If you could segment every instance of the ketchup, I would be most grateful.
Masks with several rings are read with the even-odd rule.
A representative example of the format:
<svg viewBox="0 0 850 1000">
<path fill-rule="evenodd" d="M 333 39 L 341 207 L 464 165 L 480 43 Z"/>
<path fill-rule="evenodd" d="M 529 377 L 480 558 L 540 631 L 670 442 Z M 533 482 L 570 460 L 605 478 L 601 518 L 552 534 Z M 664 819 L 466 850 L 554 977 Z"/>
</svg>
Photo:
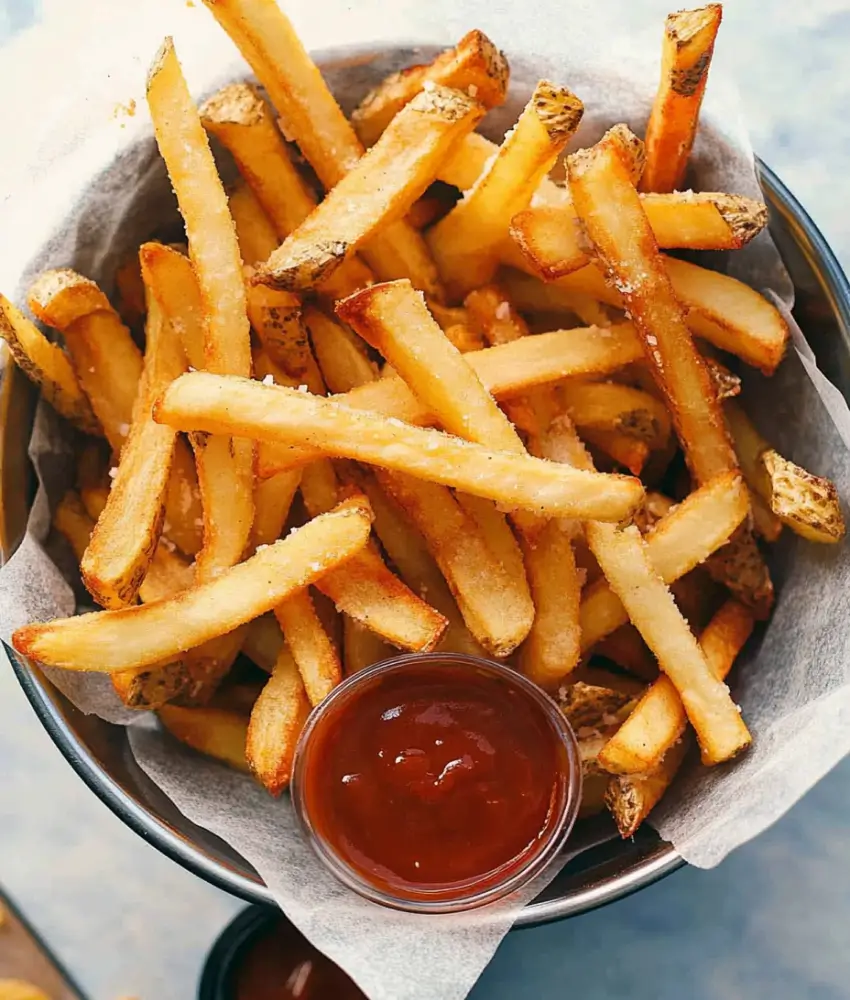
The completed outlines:
<svg viewBox="0 0 850 1000">
<path fill-rule="evenodd" d="M 267 929 L 254 941 L 239 962 L 233 975 L 235 982 L 232 992 L 237 1000 L 365 1000 L 365 996 L 346 974 L 312 945 L 299 931 L 286 921 L 281 920 Z"/>
<path fill-rule="evenodd" d="M 564 740 L 544 708 L 503 668 L 480 669 L 447 657 L 437 657 L 374 676 L 328 707 L 310 735 L 303 777 L 303 806 L 316 836 L 325 841 L 339 858 L 369 884 L 397 898 L 438 900 L 485 891 L 515 875 L 545 847 L 561 824 L 568 791 L 569 768 Z"/>
</svg>

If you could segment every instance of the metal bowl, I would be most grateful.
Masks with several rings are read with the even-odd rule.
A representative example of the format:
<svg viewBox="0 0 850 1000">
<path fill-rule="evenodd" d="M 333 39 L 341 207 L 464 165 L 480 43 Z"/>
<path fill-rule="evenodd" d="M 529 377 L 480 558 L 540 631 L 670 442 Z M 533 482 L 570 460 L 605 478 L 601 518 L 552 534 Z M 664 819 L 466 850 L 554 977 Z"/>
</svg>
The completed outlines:
<svg viewBox="0 0 850 1000">
<path fill-rule="evenodd" d="M 218 837 L 188 821 L 139 768 L 130 752 L 125 730 L 78 711 L 50 683 L 38 669 L 16 658 L 7 647 L 15 672 L 38 717 L 71 766 L 107 806 L 141 836 L 189 870 L 221 888 L 251 902 L 274 904 L 272 895 L 248 863 Z M 850 397 L 850 286 L 830 248 L 801 205 L 767 166 L 758 164 L 770 216 L 770 229 L 793 280 L 797 296 L 795 314 L 814 351 L 821 369 L 845 395 Z M 578 825 L 570 845 L 588 847 L 570 861 L 546 890 L 521 913 L 516 924 L 524 927 L 571 916 L 619 899 L 668 875 L 685 864 L 674 848 L 645 827 L 632 840 L 620 841 L 606 816 Z M 34 479 L 25 454 L 36 398 L 29 381 L 12 365 L 6 365 L 0 389 L 0 552 L 5 562 L 23 537 Z M 390 69 L 429 55 L 431 51 L 400 48 L 389 53 L 329 52 L 316 57 L 334 89 L 345 87 L 346 109 Z M 506 111 L 515 116 L 523 101 L 519 94 Z M 65 261 L 82 268 L 82 262 Z"/>
</svg>

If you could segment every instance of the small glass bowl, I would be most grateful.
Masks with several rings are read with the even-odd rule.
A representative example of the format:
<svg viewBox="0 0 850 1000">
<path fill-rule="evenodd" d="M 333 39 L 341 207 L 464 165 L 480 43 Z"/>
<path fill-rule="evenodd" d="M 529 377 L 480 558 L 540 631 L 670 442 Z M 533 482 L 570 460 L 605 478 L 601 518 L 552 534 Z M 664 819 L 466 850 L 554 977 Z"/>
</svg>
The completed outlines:
<svg viewBox="0 0 850 1000">
<path fill-rule="evenodd" d="M 511 667 L 477 657 L 460 654 L 425 653 L 402 655 L 377 663 L 350 676 L 313 710 L 306 723 L 296 748 L 290 791 L 295 810 L 307 839 L 325 866 L 346 886 L 370 901 L 395 909 L 421 913 L 447 913 L 471 909 L 499 900 L 526 885 L 542 872 L 564 845 L 578 814 L 581 797 L 581 768 L 578 744 L 572 729 L 555 702 L 531 681 Z M 305 792 L 306 778 L 311 761 L 311 738 L 314 732 L 360 692 L 390 675 L 446 666 L 500 679 L 535 705 L 551 727 L 554 735 L 563 748 L 562 790 L 556 819 L 536 850 L 517 867 L 511 866 L 501 881 L 491 881 L 482 889 L 474 884 L 459 887 L 456 896 L 442 886 L 431 894 L 425 888 L 405 895 L 395 894 L 371 882 L 349 864 L 319 832 L 311 821 Z"/>
</svg>

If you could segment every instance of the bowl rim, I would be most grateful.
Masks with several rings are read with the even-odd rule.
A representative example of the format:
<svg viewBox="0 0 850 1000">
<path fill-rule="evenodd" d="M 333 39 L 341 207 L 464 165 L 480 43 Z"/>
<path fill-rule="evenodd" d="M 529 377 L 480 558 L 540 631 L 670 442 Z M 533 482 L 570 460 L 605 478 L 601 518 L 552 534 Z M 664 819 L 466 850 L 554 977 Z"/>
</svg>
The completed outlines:
<svg viewBox="0 0 850 1000">
<path fill-rule="evenodd" d="M 203 853 L 162 820 L 156 818 L 119 786 L 98 764 L 72 730 L 49 693 L 52 687 L 38 668 L 20 659 L 4 641 L 3 646 L 34 712 L 61 753 L 85 783 L 113 813 L 140 836 L 178 864 L 213 885 L 247 902 L 277 906 L 269 888 Z M 850 283 L 829 244 L 806 210 L 771 168 L 756 156 L 757 172 L 771 209 L 780 215 L 828 300 L 844 345 L 850 352 Z M 570 895 L 530 902 L 517 917 L 514 927 L 529 927 L 569 917 L 612 903 L 664 878 L 687 864 L 672 845 L 659 839 L 629 870 L 600 878 L 594 884 Z"/>
</svg>

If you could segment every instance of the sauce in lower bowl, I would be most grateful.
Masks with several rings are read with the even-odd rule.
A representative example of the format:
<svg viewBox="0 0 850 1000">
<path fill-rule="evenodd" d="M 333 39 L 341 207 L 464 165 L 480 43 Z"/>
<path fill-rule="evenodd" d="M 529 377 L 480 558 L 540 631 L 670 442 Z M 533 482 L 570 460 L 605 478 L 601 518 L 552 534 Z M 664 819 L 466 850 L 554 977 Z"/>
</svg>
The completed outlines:
<svg viewBox="0 0 850 1000">
<path fill-rule="evenodd" d="M 580 773 L 574 736 L 554 703 L 526 679 L 507 667 L 467 656 L 428 654 L 405 656 L 376 665 L 349 678 L 310 716 L 296 755 L 293 802 L 317 852 L 341 880 L 370 899 L 401 908 L 436 912 L 478 906 L 509 893 L 536 875 L 557 850 L 573 823 L 580 794 Z"/>
</svg>

